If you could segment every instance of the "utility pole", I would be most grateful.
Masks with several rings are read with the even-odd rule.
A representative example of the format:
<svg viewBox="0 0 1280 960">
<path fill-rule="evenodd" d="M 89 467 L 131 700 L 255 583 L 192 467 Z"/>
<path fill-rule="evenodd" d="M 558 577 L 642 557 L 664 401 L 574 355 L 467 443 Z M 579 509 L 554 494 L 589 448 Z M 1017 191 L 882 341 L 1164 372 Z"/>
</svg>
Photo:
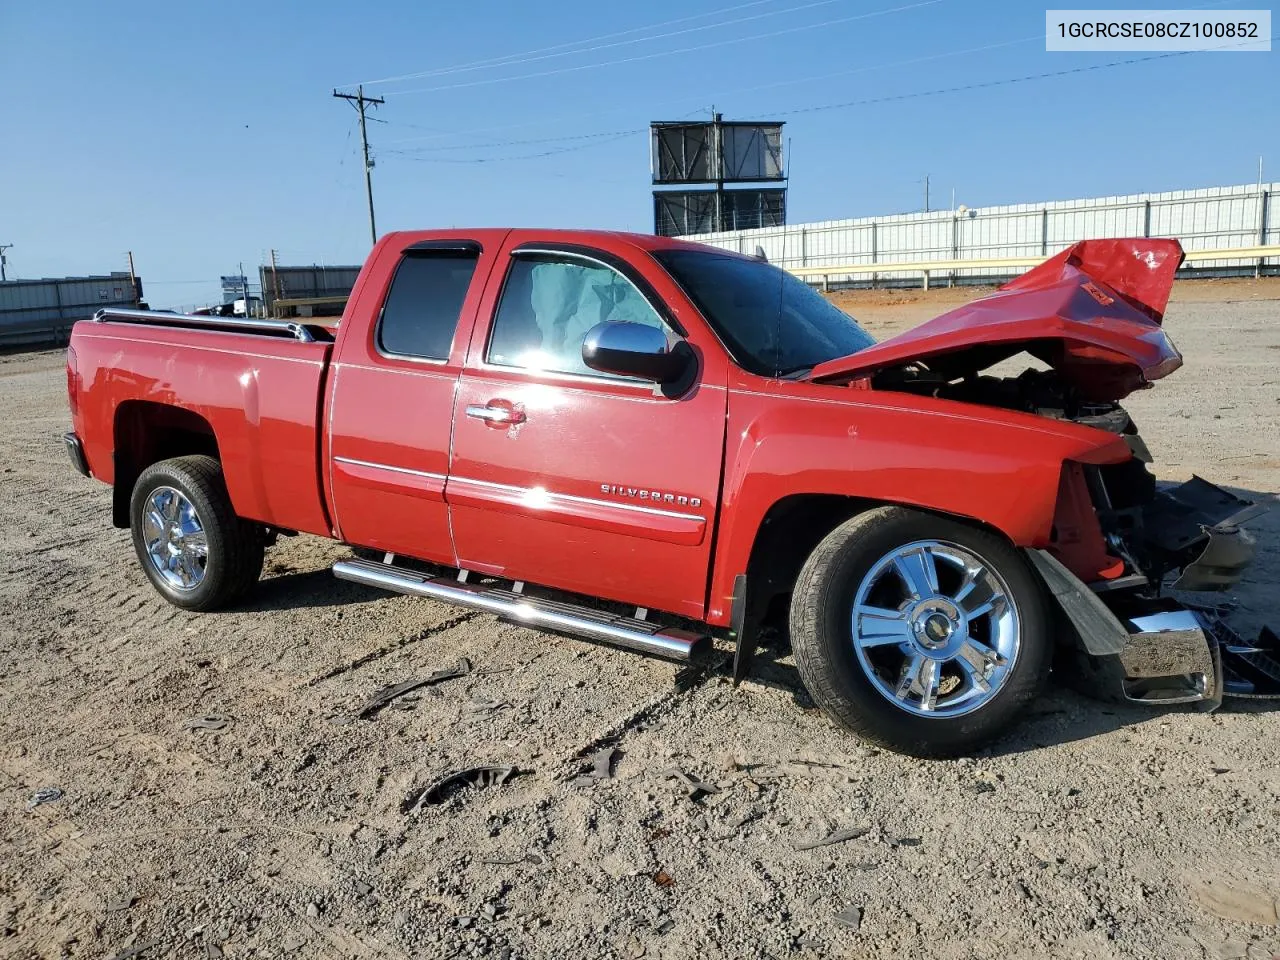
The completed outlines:
<svg viewBox="0 0 1280 960">
<path fill-rule="evenodd" d="M 0 244 L 0 282 L 7 280 L 5 269 L 7 262 L 5 252 L 15 244 Z"/>
<path fill-rule="evenodd" d="M 240 285 L 244 302 L 244 316 L 247 318 L 251 317 L 248 281 L 243 269 L 243 262 L 241 261 L 238 266 L 241 283 Z"/>
<path fill-rule="evenodd" d="M 373 164 L 370 158 L 366 126 L 366 104 L 383 105 L 386 101 L 381 98 L 364 98 L 362 85 L 359 85 L 356 95 L 341 93 L 333 90 L 333 97 L 346 100 L 354 105 L 359 115 L 362 144 L 370 226 L 372 242 L 376 245 L 377 239 L 371 181 L 371 171 Z"/>
<path fill-rule="evenodd" d="M 929 195 L 930 179 L 927 173 L 924 178 L 924 212 L 926 213 L 930 212 L 930 199 Z"/>
<path fill-rule="evenodd" d="M 140 300 L 138 294 L 138 288 L 136 278 L 134 261 L 132 251 L 127 251 L 127 255 L 131 287 L 135 308 Z"/>
<path fill-rule="evenodd" d="M 715 165 L 716 188 L 715 193 L 715 230 L 720 231 L 729 229 L 724 222 L 724 168 L 722 134 L 722 114 L 713 111 L 712 130 L 712 161 Z"/>
<path fill-rule="evenodd" d="M 277 268 L 277 252 L 274 248 L 270 250 L 270 260 L 272 272 L 273 298 L 275 300 L 281 299 L 281 292 Z"/>
</svg>

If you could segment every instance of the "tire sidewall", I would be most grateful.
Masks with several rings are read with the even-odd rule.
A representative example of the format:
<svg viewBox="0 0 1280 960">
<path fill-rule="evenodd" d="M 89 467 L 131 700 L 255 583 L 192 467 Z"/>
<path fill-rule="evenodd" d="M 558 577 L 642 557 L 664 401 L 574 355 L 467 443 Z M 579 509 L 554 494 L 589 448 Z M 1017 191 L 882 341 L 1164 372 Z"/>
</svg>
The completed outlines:
<svg viewBox="0 0 1280 960">
<path fill-rule="evenodd" d="M 832 675 L 818 688 L 835 693 L 820 704 L 845 725 L 870 732 L 874 738 L 916 755 L 945 755 L 969 748 L 999 733 L 1039 690 L 1050 667 L 1053 645 L 1047 625 L 1043 591 L 1027 563 L 1014 548 L 991 534 L 948 519 L 901 508 L 888 508 L 888 516 L 861 535 L 850 536 L 840 545 L 828 567 L 817 575 L 818 618 L 811 635 L 800 640 L 817 644 L 821 666 Z M 979 557 L 1003 579 L 1019 622 L 1020 638 L 1018 653 L 1002 688 L 986 703 L 968 713 L 952 717 L 921 717 L 892 704 L 870 679 L 855 653 L 852 616 L 855 597 L 864 577 L 885 555 L 906 544 L 924 539 L 954 543 Z"/>
<path fill-rule="evenodd" d="M 172 604 L 187 609 L 204 610 L 219 593 L 222 581 L 227 577 L 227 552 L 224 532 L 217 520 L 218 512 L 202 488 L 178 462 L 166 461 L 153 465 L 141 474 L 133 490 L 130 508 L 131 533 L 135 549 L 144 572 L 154 587 Z M 207 553 L 205 574 L 199 585 L 190 590 L 178 590 L 172 587 L 154 567 L 143 536 L 143 519 L 152 495 L 159 487 L 172 487 L 180 492 L 192 503 L 206 536 Z"/>
</svg>

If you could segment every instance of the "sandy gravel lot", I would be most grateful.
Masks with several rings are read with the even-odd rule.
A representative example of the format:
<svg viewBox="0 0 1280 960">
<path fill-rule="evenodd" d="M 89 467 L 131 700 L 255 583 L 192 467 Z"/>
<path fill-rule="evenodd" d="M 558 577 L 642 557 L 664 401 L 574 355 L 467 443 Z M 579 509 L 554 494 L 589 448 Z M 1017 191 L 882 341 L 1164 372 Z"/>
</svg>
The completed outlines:
<svg viewBox="0 0 1280 960">
<path fill-rule="evenodd" d="M 310 538 L 287 539 L 269 553 L 264 581 L 249 605 L 219 615 L 189 615 L 163 603 L 138 570 L 126 533 L 109 528 L 109 490 L 73 473 L 57 440 L 67 423 L 61 353 L 0 355 L 0 957 L 308 957 L 894 957 L 1269 958 L 1280 950 L 1280 706 L 1234 704 L 1215 714 L 1112 708 L 1055 686 L 1011 739 L 973 758 L 927 763 L 869 749 L 838 733 L 805 699 L 785 650 L 771 651 L 753 681 L 735 691 L 722 674 L 683 683 L 672 666 L 415 599 L 382 596 L 328 575 L 343 548 Z M 1258 497 L 1280 489 L 1280 283 L 1181 285 L 1167 322 L 1187 367 L 1129 404 L 1166 478 L 1201 475 Z M 1255 523 L 1261 557 L 1233 598 L 1242 631 L 1280 622 L 1280 510 Z M 881 337 L 971 294 L 850 294 L 852 308 Z M 403 801 L 443 772 L 480 764 L 516 765 L 518 777 L 405 814 Z M 474 672 L 421 691 L 416 704 L 350 720 L 374 691 L 451 665 L 466 656 Z M 612 779 L 582 778 L 599 743 L 617 741 Z M 665 772 L 677 767 L 716 789 L 694 800 Z M 186 719 L 215 714 L 228 718 L 222 731 L 187 730 Z M 804 848 L 846 827 L 866 831 L 837 844 Z M 60 788 L 61 798 L 28 810 L 34 791 Z"/>
</svg>

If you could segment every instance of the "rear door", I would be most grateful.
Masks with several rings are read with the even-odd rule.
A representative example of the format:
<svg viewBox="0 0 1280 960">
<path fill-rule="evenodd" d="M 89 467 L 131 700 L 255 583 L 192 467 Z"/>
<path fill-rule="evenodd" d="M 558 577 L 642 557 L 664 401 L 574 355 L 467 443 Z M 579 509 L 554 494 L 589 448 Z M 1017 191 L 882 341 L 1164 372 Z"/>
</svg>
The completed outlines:
<svg viewBox="0 0 1280 960">
<path fill-rule="evenodd" d="M 444 492 L 456 385 L 483 288 L 497 251 L 465 236 L 416 241 L 408 234 L 403 244 L 382 247 L 370 276 L 383 277 L 383 289 L 352 294 L 357 303 L 365 303 L 372 316 L 344 318 L 354 336 L 358 329 L 364 334 L 357 342 L 343 342 L 330 374 L 328 453 L 326 460 L 334 514 L 341 538 L 350 543 L 449 564 L 456 562 Z"/>
<path fill-rule="evenodd" d="M 459 563 L 464 568 L 698 617 L 704 609 L 725 426 L 726 400 L 724 359 L 700 352 L 697 381 L 679 396 L 668 396 L 652 383 L 601 374 L 586 367 L 581 360 L 582 337 L 598 321 L 627 320 L 660 327 L 672 342 L 685 336 L 665 297 L 681 296 L 665 273 L 636 248 L 600 249 L 537 242 L 537 234 L 512 232 L 478 320 L 460 382 L 447 493 Z"/>
</svg>

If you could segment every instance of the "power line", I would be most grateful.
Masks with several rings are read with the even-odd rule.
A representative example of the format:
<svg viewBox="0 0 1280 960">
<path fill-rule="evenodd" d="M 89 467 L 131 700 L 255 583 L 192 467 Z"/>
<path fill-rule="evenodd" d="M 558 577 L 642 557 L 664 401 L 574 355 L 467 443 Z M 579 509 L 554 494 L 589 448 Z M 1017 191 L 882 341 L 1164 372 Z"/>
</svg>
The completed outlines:
<svg viewBox="0 0 1280 960">
<path fill-rule="evenodd" d="M 773 116 L 792 116 L 806 113 L 899 101 L 993 87 L 1078 74 L 1147 62 L 1172 58 L 1209 51 L 1205 50 L 1184 50 L 1107 62 L 1017 77 L 971 83 L 943 88 L 819 105 L 774 112 Z M 1216 50 L 1228 47 L 1261 43 L 1257 38 L 1241 44 L 1232 44 L 1209 49 Z"/>
<path fill-rule="evenodd" d="M 371 81 L 365 81 L 365 85 L 371 85 L 450 75 L 579 55 L 600 50 L 643 43 L 793 13 L 819 6 L 826 6 L 843 0 L 814 0 L 793 6 L 751 15 L 648 36 L 602 43 L 598 41 L 704 18 L 716 14 L 776 0 L 754 0 L 754 2 L 697 15 L 688 16 L 646 27 L 635 28 L 585 40 L 560 44 L 539 50 L 455 66 L 424 71 Z M 563 49 L 567 47 L 579 47 L 579 49 Z"/>
<path fill-rule="evenodd" d="M 975 53 L 1041 40 L 1041 33 L 1032 36 L 878 64 L 872 64 L 826 74 L 791 79 L 714 93 L 716 99 L 765 90 L 915 64 Z M 520 139 L 474 144 L 450 144 L 393 151 L 399 153 L 423 151 L 446 151 L 557 142 L 613 136 L 615 131 L 601 133 L 580 134 L 534 139 Z M 526 127 L 556 121 L 534 121 L 418 137 L 405 138 L 389 141 L 390 144 L 400 144 Z M 586 115 L 606 115 L 631 111 L 622 109 L 615 109 Z M 580 116 L 559 118 L 579 121 Z M 636 131 L 616 131 L 619 135 Z"/>
<path fill-rule="evenodd" d="M 609 135 L 598 135 L 603 138 L 589 143 L 529 154 L 496 157 L 462 158 L 423 157 L 410 151 L 387 151 L 388 153 L 403 156 L 408 159 L 420 162 L 459 164 L 474 164 L 537 159 L 577 151 L 612 142 L 625 138 L 648 132 L 648 128 L 644 127 Z"/>
<path fill-rule="evenodd" d="M 669 26 L 774 2 L 778 0 L 751 0 L 743 3 L 647 25 L 608 33 L 575 41 L 569 41 L 517 53 L 471 61 L 433 70 L 368 81 L 364 81 L 365 85 L 388 83 L 431 76 L 439 72 L 463 72 L 464 70 L 506 65 L 520 58 L 592 43 Z"/>
<path fill-rule="evenodd" d="M 638 62 L 764 39 L 877 17 L 935 5 L 945 0 L 917 0 L 917 2 L 865 13 L 821 21 L 743 37 L 731 38 L 683 48 L 596 62 L 513 76 L 470 81 L 399 91 L 388 92 L 387 96 L 399 96 L 505 83 L 576 72 L 602 67 Z"/>
<path fill-rule="evenodd" d="M 461 150 L 472 150 L 521 145 L 533 145 L 597 139 L 624 136 L 646 131 L 648 127 L 624 130 L 531 139 L 516 139 L 481 143 L 453 144 L 405 149 L 389 149 L 385 152 L 403 155 L 414 153 Z"/>
<path fill-rule="evenodd" d="M 792 109 L 788 111 L 772 111 L 771 116 L 784 117 L 808 113 L 901 101 L 1055 78 L 1189 55 L 1208 51 L 1177 51 L 1087 65 L 1060 70 L 945 87 Z M 390 151 L 419 162 L 466 164 L 505 162 L 534 159 L 575 151 L 648 131 L 646 127 L 627 131 L 566 137 L 562 139 L 576 139 L 595 138 L 595 142 L 538 153 L 512 156 L 465 158 L 416 157 L 412 151 Z M 1262 42 L 1258 40 L 1250 40 L 1245 42 L 1210 48 L 1216 50 Z M 497 146 L 493 144 L 475 147 Z M 546 138 L 550 141 L 558 138 Z"/>
</svg>

